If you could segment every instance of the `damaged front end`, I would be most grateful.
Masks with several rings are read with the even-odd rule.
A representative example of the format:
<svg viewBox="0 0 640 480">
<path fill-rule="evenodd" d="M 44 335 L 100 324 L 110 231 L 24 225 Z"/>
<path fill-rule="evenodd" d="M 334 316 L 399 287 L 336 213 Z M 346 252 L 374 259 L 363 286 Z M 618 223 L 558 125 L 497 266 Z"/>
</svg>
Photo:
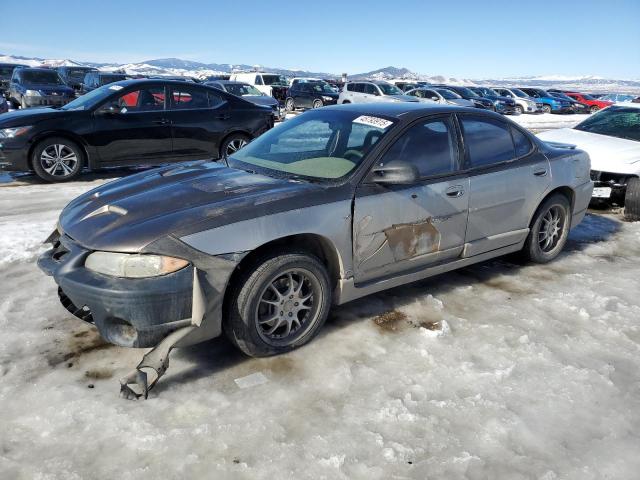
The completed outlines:
<svg viewBox="0 0 640 480">
<path fill-rule="evenodd" d="M 121 379 L 121 393 L 126 398 L 147 398 L 149 392 L 168 368 L 168 356 L 174 347 L 186 346 L 216 337 L 221 333 L 222 304 L 227 282 L 243 255 L 210 256 L 193 249 L 173 237 L 166 237 L 145 247 L 139 254 L 169 255 L 187 260 L 188 266 L 169 274 L 154 277 L 134 278 L 117 277 L 95 272 L 85 266 L 85 262 L 92 252 L 69 237 L 56 231 L 46 241 L 54 246 L 39 257 L 38 266 L 47 274 L 52 276 L 58 285 L 60 301 L 66 309 L 82 320 L 95 324 L 104 339 L 116 345 L 130 347 L 154 347 L 144 357 L 136 369 Z"/>
</svg>

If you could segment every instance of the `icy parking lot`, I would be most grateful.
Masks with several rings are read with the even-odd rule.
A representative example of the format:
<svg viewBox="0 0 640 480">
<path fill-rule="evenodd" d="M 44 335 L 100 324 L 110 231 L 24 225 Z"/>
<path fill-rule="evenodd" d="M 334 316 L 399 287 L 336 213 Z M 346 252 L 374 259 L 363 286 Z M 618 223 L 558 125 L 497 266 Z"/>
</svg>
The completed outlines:
<svg viewBox="0 0 640 480">
<path fill-rule="evenodd" d="M 310 345 L 285 356 L 260 360 L 244 358 L 222 339 L 172 353 L 170 369 L 147 401 L 129 402 L 118 397 L 118 379 L 137 363 L 143 352 L 104 345 L 92 327 L 70 316 L 58 303 L 54 281 L 40 273 L 34 263 L 42 241 L 54 227 L 59 210 L 75 196 L 105 181 L 101 177 L 60 186 L 26 182 L 20 186 L 0 186 L 0 279 L 0 479 L 165 479 L 200 478 L 231 479 L 386 479 L 399 478 L 589 480 L 638 478 L 640 457 L 640 224 L 622 223 L 615 214 L 590 214 L 572 234 L 565 253 L 549 266 L 520 265 L 511 259 L 496 260 L 367 298 L 334 310 L 324 332 Z"/>
</svg>

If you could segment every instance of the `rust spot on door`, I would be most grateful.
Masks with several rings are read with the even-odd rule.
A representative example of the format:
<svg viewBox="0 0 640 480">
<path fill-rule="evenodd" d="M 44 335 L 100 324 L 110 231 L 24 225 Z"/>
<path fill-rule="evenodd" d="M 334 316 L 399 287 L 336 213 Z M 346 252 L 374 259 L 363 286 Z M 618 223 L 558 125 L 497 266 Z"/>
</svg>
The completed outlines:
<svg viewBox="0 0 640 480">
<path fill-rule="evenodd" d="M 384 230 L 389 246 L 391 249 L 395 260 L 398 261 L 425 254 L 437 252 L 440 247 L 441 235 L 439 231 L 432 223 L 432 219 L 428 218 L 421 222 L 401 224 L 394 225 Z"/>
</svg>

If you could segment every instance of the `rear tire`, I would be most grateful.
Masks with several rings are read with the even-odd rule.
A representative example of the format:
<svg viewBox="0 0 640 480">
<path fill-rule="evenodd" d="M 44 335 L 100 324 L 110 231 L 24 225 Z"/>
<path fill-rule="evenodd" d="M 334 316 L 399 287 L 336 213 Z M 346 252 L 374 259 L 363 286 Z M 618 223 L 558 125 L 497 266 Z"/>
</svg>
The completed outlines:
<svg viewBox="0 0 640 480">
<path fill-rule="evenodd" d="M 228 338 L 241 350 L 249 356 L 262 357 L 285 353 L 308 343 L 319 331 L 327 318 L 331 303 L 331 283 L 326 269 L 319 259 L 305 252 L 282 252 L 273 253 L 257 261 L 252 268 L 248 268 L 230 287 L 230 299 L 223 323 L 223 328 Z"/>
<path fill-rule="evenodd" d="M 524 112 L 524 108 L 520 105 L 516 105 L 515 110 L 517 115 L 522 115 Z"/>
<path fill-rule="evenodd" d="M 640 221 L 640 178 L 635 177 L 628 180 L 625 197 L 625 207 L 624 212 L 625 220 L 630 221 Z"/>
<path fill-rule="evenodd" d="M 323 107 L 324 105 L 322 101 L 318 99 L 314 100 L 314 101 L 312 105 L 312 108 L 315 109 Z"/>
<path fill-rule="evenodd" d="M 291 112 L 295 111 L 295 103 L 293 99 L 294 98 L 287 98 L 285 102 L 285 109 L 286 111 Z"/>
<path fill-rule="evenodd" d="M 563 249 L 567 239 L 570 227 L 571 213 L 569 200 L 563 195 L 558 193 L 551 196 L 542 202 L 535 214 L 531 224 L 530 231 L 522 251 L 523 256 L 526 260 L 538 263 L 547 263 L 555 259 Z"/>
<path fill-rule="evenodd" d="M 235 133 L 228 136 L 221 145 L 219 154 L 220 156 L 220 160 L 226 161 L 229 155 L 233 154 L 245 146 L 250 142 L 250 138 L 246 135 L 241 133 Z"/>
<path fill-rule="evenodd" d="M 81 172 L 85 162 L 84 153 L 81 147 L 74 142 L 62 137 L 50 137 L 39 142 L 33 150 L 31 161 L 33 169 L 40 178 L 48 182 L 63 182 L 71 180 L 77 177 Z"/>
</svg>

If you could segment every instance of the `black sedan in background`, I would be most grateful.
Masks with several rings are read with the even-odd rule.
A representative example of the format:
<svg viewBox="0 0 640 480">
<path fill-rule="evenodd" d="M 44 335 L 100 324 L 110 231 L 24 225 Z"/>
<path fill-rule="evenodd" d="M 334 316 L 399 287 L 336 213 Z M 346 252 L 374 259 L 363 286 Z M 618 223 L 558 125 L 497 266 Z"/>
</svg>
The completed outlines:
<svg viewBox="0 0 640 480">
<path fill-rule="evenodd" d="M 285 114 L 280 107 L 278 100 L 271 96 L 267 95 L 260 91 L 254 86 L 243 82 L 227 80 L 206 81 L 204 84 L 237 96 L 256 104 L 259 105 L 267 106 L 272 109 L 273 115 L 277 121 L 284 119 Z"/>
<path fill-rule="evenodd" d="M 11 112 L 0 116 L 0 168 L 12 171 L 33 171 L 45 181 L 65 181 L 76 177 L 84 167 L 92 169 L 116 166 L 153 165 L 195 159 L 224 159 L 254 138 L 273 126 L 273 116 L 270 108 L 257 105 L 211 87 L 176 81 L 146 80 L 123 81 L 100 87 L 58 109 L 48 108 Z"/>
</svg>

